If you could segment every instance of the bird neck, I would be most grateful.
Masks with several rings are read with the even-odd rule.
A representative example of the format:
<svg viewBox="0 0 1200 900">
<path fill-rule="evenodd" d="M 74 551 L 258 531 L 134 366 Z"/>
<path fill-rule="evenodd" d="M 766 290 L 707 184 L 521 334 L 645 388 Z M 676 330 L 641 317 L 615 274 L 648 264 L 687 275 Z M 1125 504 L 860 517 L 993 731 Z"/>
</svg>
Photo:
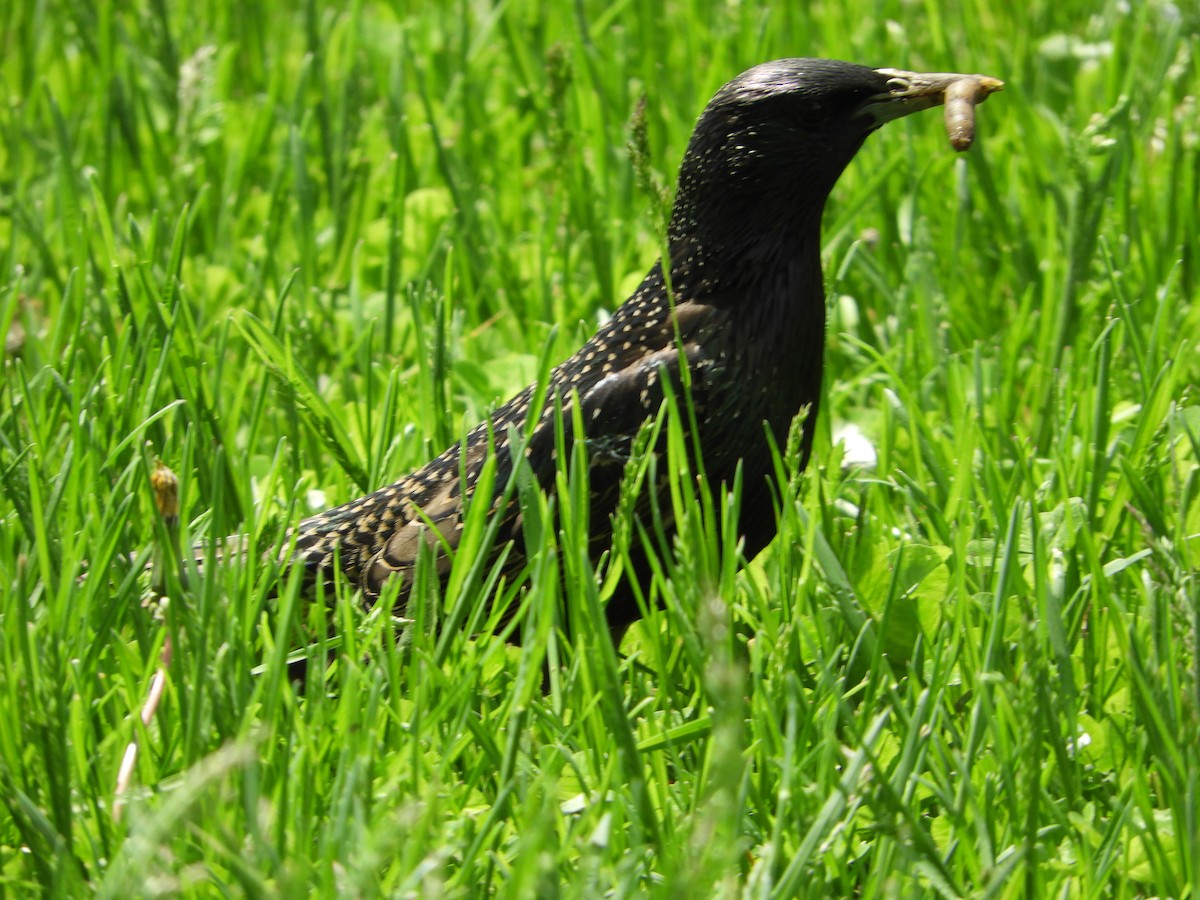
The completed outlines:
<svg viewBox="0 0 1200 900">
<path fill-rule="evenodd" d="M 734 296 L 747 290 L 759 291 L 795 287 L 797 280 L 821 284 L 820 243 L 820 224 L 823 201 L 818 204 L 783 204 L 773 197 L 769 202 L 727 203 L 704 214 L 677 203 L 669 231 L 672 289 L 679 296 L 698 300 Z"/>
</svg>

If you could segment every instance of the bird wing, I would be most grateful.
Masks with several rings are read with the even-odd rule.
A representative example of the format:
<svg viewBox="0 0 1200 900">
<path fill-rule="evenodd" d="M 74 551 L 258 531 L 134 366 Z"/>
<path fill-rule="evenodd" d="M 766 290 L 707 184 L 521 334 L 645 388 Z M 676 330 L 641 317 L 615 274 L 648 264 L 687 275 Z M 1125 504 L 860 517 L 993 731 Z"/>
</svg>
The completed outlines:
<svg viewBox="0 0 1200 900">
<path fill-rule="evenodd" d="M 523 391 L 468 435 L 463 445 L 456 445 L 404 479 L 373 493 L 308 519 L 298 525 L 295 549 L 314 581 L 331 582 L 336 558 L 349 579 L 360 586 L 369 602 L 377 599 L 385 583 L 396 576 L 409 580 L 422 552 L 429 552 L 438 577 L 447 575 L 462 534 L 462 476 L 465 471 L 468 495 L 493 443 L 498 454 L 507 447 L 506 426 L 522 427 L 533 391 Z M 682 361 L 693 374 L 691 399 L 699 414 L 703 410 L 705 381 L 718 373 L 702 371 L 719 365 L 705 354 L 703 338 L 691 326 L 692 314 L 687 303 L 678 310 L 680 344 L 665 329 L 654 336 L 643 330 L 640 344 L 627 343 L 608 357 L 610 362 L 587 374 L 587 353 L 599 355 L 599 348 L 589 346 L 556 370 L 540 416 L 523 452 L 543 489 L 552 490 L 557 467 L 555 396 L 560 396 L 568 447 L 573 434 L 572 404 L 578 400 L 588 450 L 593 522 L 601 522 L 617 510 L 622 477 L 641 426 L 658 414 L 668 385 L 678 401 L 683 397 Z M 509 538 L 521 532 L 515 501 L 503 512 L 498 506 L 513 463 L 505 454 L 497 467 L 491 511 L 512 520 L 512 527 L 502 527 L 496 553 Z M 638 501 L 637 510 L 648 514 L 650 489 Z M 514 553 L 508 561 L 515 567 L 523 562 L 524 553 Z M 598 542 L 608 534 L 607 528 L 592 528 Z"/>
<path fill-rule="evenodd" d="M 656 336 L 655 344 L 637 347 L 637 355 L 612 368 L 585 390 L 580 390 L 582 417 L 592 468 L 628 460 L 633 441 L 645 422 L 657 415 L 669 389 L 683 413 L 689 401 L 698 418 L 705 414 L 708 399 L 706 385 L 718 382 L 724 376 L 725 360 L 723 354 L 714 355 L 709 349 L 715 332 L 723 323 L 722 317 L 715 314 L 711 307 L 693 302 L 679 303 L 672 315 L 674 327 L 664 321 Z M 687 390 L 681 374 L 686 366 L 689 376 Z"/>
<path fill-rule="evenodd" d="M 400 575 L 406 579 L 410 577 L 424 546 L 430 554 L 438 577 L 445 577 L 449 572 L 453 552 L 457 549 L 462 531 L 462 508 L 456 483 L 447 482 L 423 506 L 410 508 L 407 521 L 395 527 L 367 561 L 358 579 L 365 594 L 372 599 L 377 597 L 388 579 Z"/>
<path fill-rule="evenodd" d="M 645 356 L 638 363 L 604 375 L 578 398 L 587 444 L 593 520 L 611 515 L 617 507 L 621 479 L 638 433 L 647 420 L 656 416 L 665 396 L 664 383 L 669 383 L 678 398 L 682 394 L 680 352 L 675 347 Z M 398 575 L 409 579 L 423 546 L 430 549 L 438 577 L 447 575 L 462 532 L 462 505 L 459 487 L 460 455 L 457 447 L 412 476 L 426 486 L 431 479 L 427 469 L 444 470 L 433 489 L 410 492 L 402 522 L 398 520 L 372 554 L 362 562 L 356 578 L 369 598 L 377 597 L 387 580 Z M 554 402 L 548 399 L 541 421 L 535 428 L 526 449 L 544 489 L 552 487 L 557 456 L 555 445 Z M 512 519 L 516 528 L 502 528 L 500 535 L 520 532 L 515 499 L 506 511 L 497 508 L 511 462 L 498 467 L 494 512 Z M 466 472 L 476 472 L 487 451 L 486 442 L 468 438 Z M 572 432 L 570 400 L 563 402 L 564 425 L 569 442 Z M 708 364 L 693 346 L 689 366 Z M 648 512 L 648 496 L 637 505 Z M 513 556 L 514 564 L 524 558 L 523 552 Z M 445 477 L 446 466 L 453 466 L 451 477 Z M 593 529 L 598 535 L 607 535 L 607 529 Z"/>
<path fill-rule="evenodd" d="M 460 530 L 458 492 L 460 449 L 458 444 L 417 471 L 393 484 L 301 522 L 296 531 L 295 556 L 303 560 L 312 580 L 330 585 L 337 562 L 350 580 L 361 587 L 369 601 L 376 599 L 386 579 L 397 574 L 409 576 L 424 543 L 433 549 L 438 575 L 444 575 L 450 564 L 445 551 L 456 548 Z"/>
</svg>

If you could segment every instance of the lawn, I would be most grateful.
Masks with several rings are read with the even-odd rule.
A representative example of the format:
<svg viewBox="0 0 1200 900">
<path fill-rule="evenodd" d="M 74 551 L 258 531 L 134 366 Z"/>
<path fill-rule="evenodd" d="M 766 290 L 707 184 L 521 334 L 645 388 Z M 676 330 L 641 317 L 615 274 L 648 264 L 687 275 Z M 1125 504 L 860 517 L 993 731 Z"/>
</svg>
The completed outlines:
<svg viewBox="0 0 1200 900">
<path fill-rule="evenodd" d="M 0 408 L 0 894 L 130 896 L 925 896 L 1200 897 L 1200 105 L 1200 10 L 1194 2 L 854 0 L 781 4 L 679 2 L 257 4 L 9 0 L 0 4 L 0 331 L 6 334 Z M 448 585 L 417 581 L 423 611 L 462 626 L 416 630 L 401 648 L 389 603 L 368 611 L 345 584 L 319 603 L 260 557 L 301 517 L 388 483 L 441 452 L 496 406 L 575 350 L 638 283 L 658 255 L 676 168 L 698 112 L 721 83 L 762 60 L 803 54 L 923 71 L 986 72 L 1008 83 L 981 108 L 975 148 L 956 155 L 935 109 L 894 123 L 870 138 L 826 207 L 823 255 L 829 314 L 824 398 L 809 470 L 780 447 L 776 542 L 748 565 L 739 556 L 729 508 L 696 501 L 684 453 L 646 460 L 673 482 L 680 529 L 646 592 L 658 607 L 614 649 L 601 618 L 610 583 L 588 561 L 583 452 L 565 453 L 555 494 L 520 489 L 536 560 L 520 583 L 492 586 L 516 609 L 517 647 L 485 609 L 487 516 L 476 506 Z M 161 597 L 144 570 L 150 558 L 240 533 L 255 552 L 200 571 L 166 564 Z M 179 529 L 158 515 L 151 477 L 157 459 L 179 475 Z M 303 684 L 286 677 L 295 657 L 310 657 Z M 613 557 L 640 537 L 619 526 Z"/>
</svg>

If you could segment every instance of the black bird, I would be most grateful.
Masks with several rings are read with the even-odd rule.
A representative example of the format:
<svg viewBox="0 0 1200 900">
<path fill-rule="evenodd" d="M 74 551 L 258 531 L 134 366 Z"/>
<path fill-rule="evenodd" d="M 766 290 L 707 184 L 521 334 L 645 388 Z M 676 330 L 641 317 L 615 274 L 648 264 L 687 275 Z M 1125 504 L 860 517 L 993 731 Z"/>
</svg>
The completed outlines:
<svg viewBox="0 0 1200 900">
<path fill-rule="evenodd" d="M 796 414 L 807 408 L 801 451 L 803 463 L 809 455 L 822 378 L 825 311 L 820 249 L 821 216 L 830 190 L 869 134 L 888 121 L 942 103 L 946 90 L 972 78 L 978 101 L 1001 85 L 993 78 L 944 74 L 926 75 L 820 59 L 784 59 L 755 66 L 721 88 L 700 115 L 683 159 L 668 233 L 670 298 L 660 259 L 636 291 L 577 353 L 553 369 L 525 454 L 542 488 L 553 488 L 555 473 L 555 400 L 561 402 L 569 429 L 572 397 L 577 395 L 588 448 L 592 497 L 590 533 L 594 547 L 607 547 L 621 477 L 635 434 L 664 401 L 663 380 L 678 384 L 682 356 L 686 360 L 703 463 L 711 485 L 731 484 L 740 462 L 743 486 L 740 527 L 747 559 L 764 548 L 776 532 L 769 483 L 772 467 L 765 427 L 782 448 Z M 439 457 L 390 486 L 300 522 L 291 551 L 314 579 L 330 581 L 336 563 L 372 603 L 390 577 L 410 575 L 422 544 L 437 545 L 439 575 L 449 570 L 444 547 L 455 548 L 461 527 L 464 489 L 470 496 L 492 439 L 497 457 L 495 508 L 512 467 L 507 432 L 525 426 L 536 391 L 530 386 Z M 605 613 L 617 637 L 639 614 L 628 590 L 613 597 Z M 525 564 L 516 507 L 504 508 L 504 539 L 513 541 L 507 564 L 514 572 Z"/>
</svg>

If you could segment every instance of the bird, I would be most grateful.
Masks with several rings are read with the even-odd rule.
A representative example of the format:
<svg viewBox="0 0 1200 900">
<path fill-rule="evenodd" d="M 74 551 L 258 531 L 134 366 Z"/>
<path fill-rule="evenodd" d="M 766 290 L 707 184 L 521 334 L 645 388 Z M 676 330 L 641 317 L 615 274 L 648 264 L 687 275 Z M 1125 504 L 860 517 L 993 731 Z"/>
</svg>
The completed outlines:
<svg viewBox="0 0 1200 900">
<path fill-rule="evenodd" d="M 303 565 L 306 580 L 331 585 L 338 568 L 371 606 L 394 578 L 401 578 L 395 604 L 403 612 L 417 559 L 426 548 L 438 577 L 445 579 L 464 524 L 464 500 L 475 502 L 477 481 L 489 455 L 496 458 L 488 514 L 502 517 L 498 544 L 508 547 L 502 566 L 511 577 L 526 564 L 518 504 L 504 488 L 522 456 L 540 487 L 553 492 L 557 467 L 556 408 L 568 441 L 582 439 L 587 450 L 590 495 L 589 544 L 599 554 L 610 540 L 621 479 L 639 432 L 687 378 L 694 411 L 687 429 L 712 486 L 732 485 L 740 470 L 742 490 L 738 528 L 745 559 L 755 557 L 774 538 L 771 441 L 783 448 L 793 421 L 803 414 L 798 463 L 803 467 L 811 454 L 822 385 L 826 310 L 821 258 L 821 215 L 835 183 L 871 133 L 890 121 L 942 103 L 953 87 L 958 147 L 974 104 L 1003 83 L 985 76 L 911 72 L 824 59 L 788 58 L 755 65 L 720 88 L 700 114 L 681 161 L 664 250 L 639 286 L 574 354 L 553 368 L 544 387 L 528 386 L 425 466 L 374 492 L 306 518 L 289 533 L 282 552 L 291 565 Z M 614 641 L 639 617 L 639 606 L 627 582 L 610 597 L 605 612 Z M 643 559 L 624 579 L 646 579 L 650 572 Z"/>
</svg>

